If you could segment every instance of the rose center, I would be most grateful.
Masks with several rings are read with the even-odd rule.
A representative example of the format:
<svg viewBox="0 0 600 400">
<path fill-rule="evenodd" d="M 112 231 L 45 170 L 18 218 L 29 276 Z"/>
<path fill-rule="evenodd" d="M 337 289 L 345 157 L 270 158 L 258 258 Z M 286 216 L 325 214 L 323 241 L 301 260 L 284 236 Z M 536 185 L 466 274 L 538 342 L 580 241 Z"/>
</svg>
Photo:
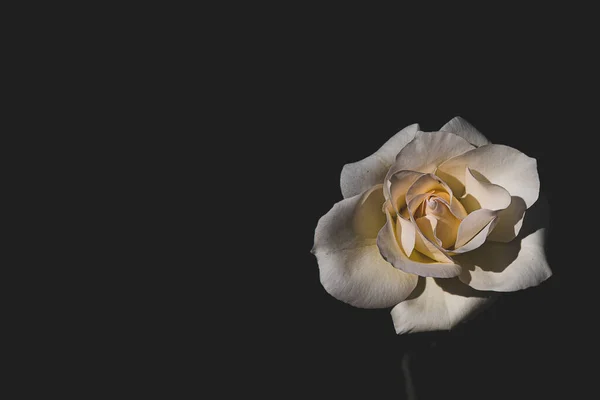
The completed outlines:
<svg viewBox="0 0 600 400">
<path fill-rule="evenodd" d="M 426 207 L 425 214 L 427 215 L 431 214 L 435 216 L 441 216 L 443 210 L 438 198 L 430 197 L 430 198 L 426 200 Z"/>
</svg>

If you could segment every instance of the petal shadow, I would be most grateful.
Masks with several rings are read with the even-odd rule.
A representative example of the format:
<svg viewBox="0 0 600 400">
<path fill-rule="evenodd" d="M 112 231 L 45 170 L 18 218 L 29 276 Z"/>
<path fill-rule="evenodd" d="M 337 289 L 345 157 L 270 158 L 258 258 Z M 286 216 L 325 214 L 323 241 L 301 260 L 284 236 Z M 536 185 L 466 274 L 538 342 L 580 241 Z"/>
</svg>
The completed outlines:
<svg viewBox="0 0 600 400">
<path fill-rule="evenodd" d="M 517 237 L 508 243 L 494 242 L 489 241 L 476 250 L 460 255 L 454 257 L 455 261 L 463 267 L 463 274 L 460 279 L 465 283 L 469 283 L 471 278 L 468 271 L 474 271 L 476 266 L 485 271 L 498 273 L 503 271 L 516 260 L 521 249 L 521 242 L 527 237 L 541 229 L 545 229 L 544 236 L 544 251 L 547 255 L 547 248 L 548 242 L 547 237 L 549 233 L 549 205 L 547 200 L 544 196 L 540 195 L 538 201 L 530 208 L 526 211 L 522 227 Z M 493 253 L 493 257 L 489 256 Z"/>
</svg>

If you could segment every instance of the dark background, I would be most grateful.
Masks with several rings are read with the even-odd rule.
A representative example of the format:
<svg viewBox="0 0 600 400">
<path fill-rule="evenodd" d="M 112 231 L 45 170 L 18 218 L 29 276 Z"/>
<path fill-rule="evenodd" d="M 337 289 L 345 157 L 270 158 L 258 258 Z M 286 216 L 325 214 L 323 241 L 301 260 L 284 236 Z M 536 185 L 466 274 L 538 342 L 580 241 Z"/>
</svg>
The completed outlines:
<svg viewBox="0 0 600 400">
<path fill-rule="evenodd" d="M 587 112 L 581 102 L 573 104 L 572 82 L 559 78 L 549 83 L 550 72 L 539 74 L 540 59 L 518 64 L 499 62 L 499 58 L 466 60 L 447 70 L 444 63 L 418 62 L 409 66 L 380 49 L 367 46 L 332 50 L 322 46 L 297 54 L 289 68 L 278 71 L 269 107 L 262 112 L 273 132 L 264 163 L 265 189 L 272 186 L 277 192 L 269 194 L 270 226 L 277 234 L 264 246 L 275 254 L 267 260 L 269 291 L 258 295 L 263 301 L 260 336 L 270 355 L 268 380 L 254 383 L 270 392 L 336 398 L 406 398 L 401 362 L 404 353 L 411 352 L 411 368 L 418 399 L 458 398 L 463 399 L 499 398 L 526 399 L 552 395 L 574 396 L 581 387 L 575 377 L 581 377 L 579 359 L 586 353 L 573 348 L 586 334 L 581 322 L 587 315 L 574 298 L 579 296 L 569 273 L 573 269 L 572 248 L 564 242 L 572 239 L 572 230 L 567 226 L 570 215 L 564 211 L 564 184 L 572 185 L 575 175 L 566 173 L 563 165 L 575 159 L 572 140 L 564 140 L 581 131 L 581 115 Z M 338 182 L 342 166 L 372 154 L 390 137 L 407 125 L 418 122 L 422 130 L 435 131 L 455 116 L 463 116 L 494 143 L 509 145 L 537 159 L 542 192 L 550 204 L 551 213 L 547 252 L 554 275 L 538 287 L 505 295 L 489 310 L 453 331 L 396 336 L 388 309 L 374 310 L 357 309 L 333 298 L 321 287 L 316 259 L 310 252 L 317 220 L 342 198 Z"/>
</svg>

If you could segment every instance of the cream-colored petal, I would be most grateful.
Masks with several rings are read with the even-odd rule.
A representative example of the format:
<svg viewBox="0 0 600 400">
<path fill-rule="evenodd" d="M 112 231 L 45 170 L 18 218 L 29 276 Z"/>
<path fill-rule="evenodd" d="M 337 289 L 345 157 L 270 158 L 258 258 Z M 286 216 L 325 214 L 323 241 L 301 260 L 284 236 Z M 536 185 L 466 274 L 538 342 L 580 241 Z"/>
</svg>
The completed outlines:
<svg viewBox="0 0 600 400">
<path fill-rule="evenodd" d="M 432 173 L 440 164 L 449 159 L 464 153 L 475 148 L 475 147 L 459 136 L 452 133 L 444 132 L 423 132 L 419 131 L 413 141 L 409 143 L 399 152 L 393 165 L 390 169 L 390 175 L 402 170 L 409 170 L 427 173 Z"/>
<path fill-rule="evenodd" d="M 316 255 L 320 272 L 320 280 L 326 291 L 336 298 L 357 307 L 366 308 L 383 308 L 392 306 L 405 299 L 413 290 L 417 281 L 416 276 L 403 272 L 384 260 L 379 251 L 376 239 L 363 236 L 355 231 L 354 216 L 365 196 L 358 195 L 341 201 L 335 204 L 332 209 L 319 220 L 315 231 L 314 246 L 312 252 Z M 381 212 L 382 205 L 378 204 L 378 211 Z M 369 199 L 361 205 L 370 204 Z"/>
<path fill-rule="evenodd" d="M 462 137 L 470 143 L 478 147 L 483 145 L 492 144 L 489 140 L 474 127 L 468 122 L 461 117 L 457 116 L 444 125 L 440 130 L 454 133 Z"/>
<path fill-rule="evenodd" d="M 444 181 L 434 174 L 422 174 L 416 178 L 406 193 L 406 202 L 410 202 L 414 199 L 419 199 L 412 202 L 412 207 L 411 211 L 414 212 L 424 198 L 431 194 L 441 198 L 445 201 L 456 218 L 461 219 L 465 218 L 467 216 L 467 212 L 458 199 L 455 198 L 451 189 Z M 407 171 L 403 171 L 396 174 L 397 175 Z"/>
<path fill-rule="evenodd" d="M 496 224 L 497 219 L 495 216 L 492 220 L 471 239 L 462 246 L 457 248 L 451 252 L 452 255 L 464 253 L 471 251 L 483 245 L 487 238 L 489 234 L 494 228 Z"/>
<path fill-rule="evenodd" d="M 466 218 L 468 214 L 465 209 L 460 200 L 453 196 L 449 205 L 452 212 L 456 217 L 462 220 L 462 219 Z"/>
<path fill-rule="evenodd" d="M 435 231 L 435 235 L 440 241 L 441 247 L 447 249 L 454 245 L 456 240 L 459 226 L 460 226 L 461 220 L 456 217 L 450 210 L 448 204 L 443 200 L 437 199 L 432 202 L 439 204 L 434 211 L 428 207 L 427 211 L 428 215 L 433 215 L 437 220 Z"/>
<path fill-rule="evenodd" d="M 384 145 L 371 155 L 357 162 L 346 164 L 342 170 L 340 180 L 341 191 L 344 198 L 352 197 L 363 192 L 373 186 L 382 183 L 390 167 L 394 162 L 396 156 L 407 144 L 413 140 L 419 128 L 419 124 L 413 124 L 403 129 L 388 140 Z"/>
<path fill-rule="evenodd" d="M 406 194 L 406 203 L 409 204 L 415 198 L 426 193 L 434 193 L 437 191 L 444 191 L 450 194 L 451 192 L 450 188 L 438 177 L 432 174 L 423 174 L 417 178 L 407 191 Z M 409 205 L 409 210 L 411 208 Z"/>
<path fill-rule="evenodd" d="M 442 199 L 448 203 L 449 204 L 451 200 L 450 194 L 448 192 L 444 191 L 434 191 L 434 195 Z"/>
<path fill-rule="evenodd" d="M 405 272 L 422 276 L 431 276 L 445 278 L 454 277 L 459 275 L 461 271 L 461 267 L 453 263 L 444 263 L 436 262 L 414 251 L 409 259 L 400 247 L 398 239 L 395 234 L 395 223 L 390 213 L 386 209 L 386 216 L 387 220 L 386 224 L 379 233 L 377 240 L 377 244 L 382 256 L 396 268 Z"/>
<path fill-rule="evenodd" d="M 415 180 L 419 178 L 422 174 L 414 171 L 401 171 L 387 178 L 384 184 L 384 195 L 387 199 L 385 208 L 391 213 L 393 213 L 397 216 L 396 231 L 400 243 L 407 256 L 411 257 L 415 244 L 416 229 L 413 224 L 409 219 L 410 218 L 406 210 L 400 212 L 406 205 L 405 199 L 407 190 L 411 187 Z"/>
<path fill-rule="evenodd" d="M 463 204 L 468 211 L 473 211 L 482 208 L 496 211 L 505 209 L 511 204 L 511 195 L 507 190 L 500 186 L 485 182 L 483 177 L 477 177 L 478 173 L 467 166 L 465 174 L 465 195 L 466 201 L 461 200 Z"/>
<path fill-rule="evenodd" d="M 452 263 L 454 262 L 441 247 L 441 246 L 428 239 L 420 230 L 417 230 L 415 238 L 415 249 L 424 255 L 432 259 L 441 263 Z"/>
<path fill-rule="evenodd" d="M 520 232 L 527 207 L 523 199 L 516 196 L 512 196 L 511 203 L 508 208 L 501 210 L 498 214 L 498 218 L 496 226 L 488 237 L 487 241 L 493 241 L 507 243 L 514 239 Z"/>
<path fill-rule="evenodd" d="M 497 212 L 484 209 L 474 211 L 463 220 L 458 228 L 457 238 L 455 245 L 455 249 L 459 249 L 470 241 L 496 218 L 497 218 Z"/>
<path fill-rule="evenodd" d="M 545 230 L 541 229 L 521 240 L 514 240 L 510 243 L 488 242 L 476 250 L 456 257 L 464 267 L 461 280 L 474 288 L 481 290 L 488 290 L 504 292 L 519 290 L 538 285 L 551 276 L 552 272 L 548 264 L 543 247 Z"/>
<path fill-rule="evenodd" d="M 461 223 L 457 219 L 445 220 L 443 219 L 438 221 L 435 234 L 437 238 L 441 241 L 441 246 L 446 249 L 447 249 L 454 245 L 457 235 L 458 227 Z"/>
<path fill-rule="evenodd" d="M 407 203 L 407 207 L 409 218 L 410 216 L 422 214 L 423 210 L 425 209 L 424 202 L 431 196 L 433 191 L 415 195 L 411 195 L 410 199 Z"/>
<path fill-rule="evenodd" d="M 445 191 L 435 191 L 434 193 L 436 196 L 441 198 L 447 203 L 450 210 L 455 217 L 461 220 L 465 218 L 468 214 L 458 198 L 457 200 L 452 194 L 452 190 L 448 187 Z"/>
<path fill-rule="evenodd" d="M 458 199 L 455 198 L 452 194 L 452 189 L 446 184 L 446 191 L 441 191 L 437 190 L 433 193 L 437 196 L 443 199 L 448 205 L 448 206 L 456 218 L 461 219 L 465 218 L 468 213 Z"/>
<path fill-rule="evenodd" d="M 405 253 L 409 258 L 412 254 L 415 246 L 416 236 L 416 229 L 414 225 L 410 221 L 405 219 L 401 216 L 398 216 L 396 220 L 396 234 L 400 244 Z"/>
<path fill-rule="evenodd" d="M 453 261 L 450 257 L 446 255 L 446 252 L 443 248 L 433 241 L 430 240 L 417 228 L 415 238 L 415 249 L 424 255 L 432 259 L 442 263 L 453 263 Z M 417 225 L 414 214 L 418 207 L 422 207 L 423 202 L 431 193 L 424 193 L 426 194 L 412 195 L 407 207 L 409 211 L 410 222 Z"/>
<path fill-rule="evenodd" d="M 477 291 L 461 283 L 457 278 L 449 279 L 419 278 L 419 282 L 413 293 L 404 301 L 394 307 L 391 312 L 396 334 L 446 330 L 450 330 L 458 324 L 467 320 L 481 310 L 493 300 L 493 294 Z"/>
<path fill-rule="evenodd" d="M 456 258 L 464 268 L 460 280 L 474 288 L 481 290 L 487 290 L 503 292 L 520 290 L 538 285 L 551 276 L 552 272 L 548 264 L 544 247 L 545 243 L 546 227 L 548 223 L 548 211 L 547 204 L 542 198 L 526 214 L 522 229 L 518 237 L 509 243 L 487 242 L 479 248 L 471 252 L 456 256 Z"/>
<path fill-rule="evenodd" d="M 415 219 L 415 221 L 420 230 L 423 235 L 431 241 L 436 243 L 441 247 L 443 242 L 436 237 L 436 230 L 438 222 L 437 219 L 431 216 L 426 216 Z"/>
<path fill-rule="evenodd" d="M 415 181 L 406 194 L 407 206 L 409 213 L 411 222 L 417 225 L 415 218 L 415 212 L 419 207 L 423 207 L 423 201 L 430 196 L 437 190 L 446 190 L 446 185 L 437 176 L 430 174 L 424 174 Z M 417 230 L 415 241 L 415 249 L 426 256 L 441 263 L 453 263 L 453 260 L 449 257 L 444 249 L 434 241 L 429 239 L 419 230 Z"/>
<path fill-rule="evenodd" d="M 536 160 L 513 148 L 502 145 L 490 144 L 474 149 L 448 160 L 439 166 L 436 172 L 451 188 L 455 196 L 460 197 L 465 193 L 466 166 L 476 171 L 491 183 L 503 187 L 513 196 L 521 197 L 529 208 L 537 200 L 540 186 Z"/>
<path fill-rule="evenodd" d="M 355 232 L 363 237 L 372 238 L 376 238 L 380 229 L 384 225 L 386 220 L 385 215 L 381 210 L 381 206 L 384 202 L 383 189 L 383 184 L 380 184 L 373 187 L 362 194 L 355 211 L 353 218 L 353 227 Z"/>
<path fill-rule="evenodd" d="M 416 180 L 423 176 L 423 174 L 418 172 L 413 171 L 403 170 L 404 171 L 399 171 L 388 178 L 386 178 L 386 183 L 389 182 L 389 186 L 384 186 L 384 188 L 388 188 L 389 193 L 385 197 L 390 200 L 397 214 L 402 208 L 406 206 L 406 195 L 408 190 L 409 190 Z"/>
</svg>

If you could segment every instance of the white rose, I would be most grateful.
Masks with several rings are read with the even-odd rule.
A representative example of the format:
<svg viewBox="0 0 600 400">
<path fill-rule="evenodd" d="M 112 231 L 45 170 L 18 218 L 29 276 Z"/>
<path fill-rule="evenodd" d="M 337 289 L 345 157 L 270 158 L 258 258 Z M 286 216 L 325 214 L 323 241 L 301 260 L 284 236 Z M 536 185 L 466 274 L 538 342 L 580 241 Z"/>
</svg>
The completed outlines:
<svg viewBox="0 0 600 400">
<path fill-rule="evenodd" d="M 537 285 L 552 275 L 544 253 L 544 229 L 538 229 L 519 236 L 526 210 L 537 201 L 540 187 L 536 160 L 509 146 L 492 144 L 471 125 L 457 116 L 436 132 L 421 132 L 417 124 L 406 127 L 390 139 L 374 154 L 358 162 L 345 165 L 341 175 L 341 188 L 344 198 L 319 220 L 315 233 L 313 253 L 317 256 L 322 286 L 335 298 L 360 308 L 378 308 L 393 307 L 391 313 L 397 333 L 450 329 L 480 308 L 490 299 L 490 291 L 501 292 L 514 291 Z"/>
</svg>

